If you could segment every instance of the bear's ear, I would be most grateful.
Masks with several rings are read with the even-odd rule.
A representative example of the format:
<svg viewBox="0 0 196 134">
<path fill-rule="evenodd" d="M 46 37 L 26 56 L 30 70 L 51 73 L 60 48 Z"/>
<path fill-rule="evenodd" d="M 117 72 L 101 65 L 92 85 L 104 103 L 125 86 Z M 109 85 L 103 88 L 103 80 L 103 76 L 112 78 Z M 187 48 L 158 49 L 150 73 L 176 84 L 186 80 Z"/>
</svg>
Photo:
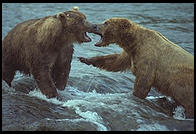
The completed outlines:
<svg viewBox="0 0 196 134">
<path fill-rule="evenodd" d="M 60 12 L 56 14 L 56 16 L 59 20 L 60 19 L 65 17 L 65 14 L 62 12 Z"/>
<path fill-rule="evenodd" d="M 75 6 L 71 9 L 74 11 L 78 11 L 79 9 L 79 7 Z"/>
<path fill-rule="evenodd" d="M 127 29 L 129 29 L 131 27 L 131 23 L 126 19 L 123 19 L 119 22 L 122 22 L 120 24 L 120 28 L 124 30 Z"/>
</svg>

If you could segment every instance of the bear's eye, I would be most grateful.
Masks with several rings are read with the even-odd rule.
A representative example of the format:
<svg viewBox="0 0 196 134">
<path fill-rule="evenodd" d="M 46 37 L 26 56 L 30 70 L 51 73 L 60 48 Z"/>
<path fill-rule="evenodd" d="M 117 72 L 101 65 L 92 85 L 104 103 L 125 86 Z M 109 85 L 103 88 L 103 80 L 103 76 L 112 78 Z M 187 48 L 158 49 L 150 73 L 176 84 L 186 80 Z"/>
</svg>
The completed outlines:
<svg viewBox="0 0 196 134">
<path fill-rule="evenodd" d="M 66 17 L 71 18 L 75 17 L 73 15 L 68 13 L 67 15 L 66 13 Z"/>
<path fill-rule="evenodd" d="M 78 21 L 79 23 L 83 23 L 84 21 L 81 17 Z"/>
<path fill-rule="evenodd" d="M 105 21 L 104 26 L 106 26 L 110 23 L 108 22 L 106 22 Z"/>
<path fill-rule="evenodd" d="M 80 18 L 78 20 L 79 23 L 82 23 L 83 20 Z"/>
</svg>

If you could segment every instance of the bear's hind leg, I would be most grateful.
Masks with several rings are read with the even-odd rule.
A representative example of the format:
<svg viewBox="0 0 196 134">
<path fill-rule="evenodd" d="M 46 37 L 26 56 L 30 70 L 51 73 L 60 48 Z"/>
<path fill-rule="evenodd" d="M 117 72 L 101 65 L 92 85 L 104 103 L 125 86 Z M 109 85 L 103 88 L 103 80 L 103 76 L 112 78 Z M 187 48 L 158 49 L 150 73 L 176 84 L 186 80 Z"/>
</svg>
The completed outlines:
<svg viewBox="0 0 196 134">
<path fill-rule="evenodd" d="M 6 82 L 11 88 L 11 83 L 14 78 L 15 72 L 16 70 L 12 68 L 14 67 L 10 67 L 3 64 L 2 67 L 2 78 L 5 82 L 6 80 Z"/>
</svg>

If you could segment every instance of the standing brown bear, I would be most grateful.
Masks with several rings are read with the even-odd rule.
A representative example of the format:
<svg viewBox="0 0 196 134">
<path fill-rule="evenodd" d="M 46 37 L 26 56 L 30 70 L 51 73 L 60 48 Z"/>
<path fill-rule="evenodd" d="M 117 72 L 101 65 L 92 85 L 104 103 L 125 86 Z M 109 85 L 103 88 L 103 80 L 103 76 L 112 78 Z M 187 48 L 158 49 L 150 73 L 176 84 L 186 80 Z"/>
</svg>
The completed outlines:
<svg viewBox="0 0 196 134">
<path fill-rule="evenodd" d="M 14 27 L 2 41 L 2 79 L 5 80 L 10 87 L 15 74 L 16 70 L 18 70 L 26 74 L 32 74 L 34 77 L 42 93 L 46 95 L 49 98 L 58 96 L 56 88 L 57 88 L 63 91 L 66 85 L 70 70 L 73 51 L 73 42 L 78 43 L 89 42 L 92 40 L 87 36 L 86 32 L 90 32 L 95 26 L 87 21 L 85 16 L 83 13 L 79 12 L 77 8 L 73 8 L 73 10 L 68 11 L 59 13 L 53 16 L 49 16 L 42 18 L 29 20 L 19 24 Z"/>
<path fill-rule="evenodd" d="M 93 66 L 110 71 L 116 72 L 117 71 L 122 71 L 130 69 L 136 77 L 133 94 L 138 97 L 144 99 L 147 95 L 152 87 L 155 87 L 156 90 L 166 95 L 170 96 L 178 103 L 185 107 L 187 117 L 194 117 L 194 58 L 191 54 L 167 39 L 160 33 L 156 31 L 145 28 L 127 19 L 121 18 L 112 18 L 104 22 L 104 24 L 97 25 L 97 30 L 94 31 L 95 34 L 99 34 L 101 36 L 101 40 L 97 43 L 95 45 L 100 47 L 109 45 L 111 43 L 115 43 L 119 45 L 124 51 L 120 54 L 110 54 L 112 55 L 94 57 L 87 59 L 79 56 L 80 61 Z"/>
</svg>

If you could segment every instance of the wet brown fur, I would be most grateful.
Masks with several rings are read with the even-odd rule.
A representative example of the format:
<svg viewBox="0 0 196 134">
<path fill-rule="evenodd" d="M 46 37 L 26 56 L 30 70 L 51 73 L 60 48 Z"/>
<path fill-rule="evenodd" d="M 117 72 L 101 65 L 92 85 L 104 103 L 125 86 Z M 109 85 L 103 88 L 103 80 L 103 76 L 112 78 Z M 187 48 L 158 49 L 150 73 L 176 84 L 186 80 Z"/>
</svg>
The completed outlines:
<svg viewBox="0 0 196 134">
<path fill-rule="evenodd" d="M 96 67 L 110 71 L 122 71 L 130 69 L 136 77 L 133 94 L 138 97 L 144 99 L 147 95 L 152 87 L 155 87 L 156 90 L 168 96 L 170 96 L 178 103 L 185 107 L 187 117 L 194 117 L 194 59 L 193 55 L 189 53 L 182 48 L 178 46 L 170 41 L 160 33 L 156 31 L 145 28 L 129 20 L 122 18 L 113 18 L 108 20 L 103 24 L 99 25 L 103 34 L 104 39 L 103 46 L 107 46 L 111 43 L 115 43 L 119 45 L 124 51 L 120 54 L 110 54 L 112 55 L 93 57 L 88 59 L 80 58 L 81 61 L 87 64 L 91 64 Z"/>
<path fill-rule="evenodd" d="M 16 70 L 18 70 L 26 74 L 33 74 L 34 77 L 42 93 L 49 97 L 49 98 L 58 96 L 56 89 L 64 90 L 66 85 L 70 70 L 73 51 L 73 42 L 82 43 L 83 41 L 81 32 L 85 32 L 86 28 L 83 23 L 86 19 L 85 15 L 80 12 L 76 11 L 66 11 L 53 16 L 49 16 L 42 18 L 29 20 L 19 24 L 14 27 L 2 41 L 2 79 L 6 81 L 10 86 L 15 74 Z"/>
</svg>

